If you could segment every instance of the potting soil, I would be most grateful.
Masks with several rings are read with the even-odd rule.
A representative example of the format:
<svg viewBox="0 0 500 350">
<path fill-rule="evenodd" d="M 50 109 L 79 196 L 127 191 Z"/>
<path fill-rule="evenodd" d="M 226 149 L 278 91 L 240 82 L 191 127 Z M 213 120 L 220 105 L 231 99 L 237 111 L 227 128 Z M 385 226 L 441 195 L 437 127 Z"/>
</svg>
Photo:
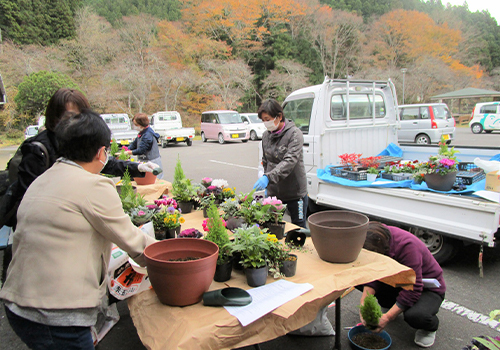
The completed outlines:
<svg viewBox="0 0 500 350">
<path fill-rule="evenodd" d="M 387 341 L 380 336 L 374 333 L 365 332 L 363 333 L 358 333 L 352 337 L 352 341 L 357 345 L 364 348 L 369 349 L 385 349 L 388 345 Z"/>
</svg>

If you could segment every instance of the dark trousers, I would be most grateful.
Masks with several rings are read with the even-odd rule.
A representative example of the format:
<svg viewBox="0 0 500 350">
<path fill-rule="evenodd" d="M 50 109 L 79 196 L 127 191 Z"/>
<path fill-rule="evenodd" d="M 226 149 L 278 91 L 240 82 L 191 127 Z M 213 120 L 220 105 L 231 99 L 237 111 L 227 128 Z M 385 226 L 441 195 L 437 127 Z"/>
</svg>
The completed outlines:
<svg viewBox="0 0 500 350">
<path fill-rule="evenodd" d="M 30 349 L 41 350 L 57 350 L 61 349 L 70 350 L 95 350 L 90 330 L 90 327 L 85 327 L 69 326 L 65 327 L 59 326 L 51 326 L 45 325 L 28 320 L 15 314 L 5 307 L 5 311 L 10 324 L 12 328 L 17 335 Z"/>
<path fill-rule="evenodd" d="M 437 314 L 444 298 L 444 296 L 434 292 L 424 289 L 418 301 L 411 307 L 404 312 L 404 319 L 411 327 L 428 331 L 436 331 L 439 325 L 439 321 Z M 375 295 L 380 305 L 386 308 L 390 308 L 395 304 L 397 296 L 402 289 L 400 288 L 395 288 L 385 284 L 381 283 L 381 287 L 377 291 Z"/>
<path fill-rule="evenodd" d="M 306 194 L 302 199 L 291 201 L 283 201 L 283 203 L 287 205 L 287 209 L 290 215 L 292 223 L 296 225 L 300 226 L 304 228 L 307 228 L 306 224 L 307 220 L 306 216 L 308 203 L 308 195 Z"/>
</svg>

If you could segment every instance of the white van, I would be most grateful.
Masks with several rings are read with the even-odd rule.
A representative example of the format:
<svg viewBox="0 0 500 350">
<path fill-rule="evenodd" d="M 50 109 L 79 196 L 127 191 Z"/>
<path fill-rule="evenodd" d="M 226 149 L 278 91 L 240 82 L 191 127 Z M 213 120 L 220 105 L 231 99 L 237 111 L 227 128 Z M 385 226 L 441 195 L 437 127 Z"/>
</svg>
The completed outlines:
<svg viewBox="0 0 500 350">
<path fill-rule="evenodd" d="M 495 102 L 477 103 L 474 108 L 472 113 L 470 123 L 469 121 L 469 126 L 473 134 L 480 134 L 483 130 L 486 133 L 490 133 L 494 130 L 500 130 L 500 102 L 497 101 Z"/>
<path fill-rule="evenodd" d="M 202 113 L 201 120 L 201 136 L 203 143 L 210 139 L 218 140 L 221 145 L 228 141 L 235 141 L 240 140 L 246 143 L 249 139 L 249 132 L 246 124 L 244 124 L 238 112 L 229 110 L 216 110 L 212 111 L 207 111 Z"/>
<path fill-rule="evenodd" d="M 241 118 L 242 120 L 247 126 L 248 127 L 250 140 L 254 141 L 262 138 L 263 133 L 267 130 L 262 120 L 258 118 L 258 114 L 256 113 L 240 113 Z"/>
</svg>

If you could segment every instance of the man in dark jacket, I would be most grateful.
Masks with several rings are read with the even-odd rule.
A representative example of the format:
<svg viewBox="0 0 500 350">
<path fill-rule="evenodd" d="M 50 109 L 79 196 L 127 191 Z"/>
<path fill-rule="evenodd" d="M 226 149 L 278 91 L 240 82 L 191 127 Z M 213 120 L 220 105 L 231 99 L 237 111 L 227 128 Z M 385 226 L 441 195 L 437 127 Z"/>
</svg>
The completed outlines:
<svg viewBox="0 0 500 350">
<path fill-rule="evenodd" d="M 263 134 L 262 143 L 263 154 L 262 161 L 264 169 L 264 175 L 254 184 L 254 189 L 259 190 L 267 189 L 267 195 L 276 197 L 286 204 L 293 224 L 306 228 L 306 215 L 308 199 L 307 193 L 306 176 L 303 160 L 303 134 L 295 125 L 293 121 L 285 119 L 281 105 L 276 100 L 270 99 L 263 102 L 258 111 L 258 115 L 268 130 Z"/>
</svg>

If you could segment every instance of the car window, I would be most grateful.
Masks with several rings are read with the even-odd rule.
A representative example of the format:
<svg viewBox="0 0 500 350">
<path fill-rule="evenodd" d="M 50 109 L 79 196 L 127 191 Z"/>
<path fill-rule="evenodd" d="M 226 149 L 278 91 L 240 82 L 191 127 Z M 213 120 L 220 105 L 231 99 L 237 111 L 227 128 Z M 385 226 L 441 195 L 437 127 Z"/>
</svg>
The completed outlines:
<svg viewBox="0 0 500 350">
<path fill-rule="evenodd" d="M 239 113 L 235 112 L 229 112 L 225 113 L 218 113 L 218 118 L 220 123 L 223 124 L 234 124 L 241 123 L 241 119 Z"/>
<path fill-rule="evenodd" d="M 305 98 L 303 99 L 292 100 L 285 103 L 283 108 L 285 117 L 292 120 L 295 124 L 304 134 L 308 134 L 312 109 L 314 98 Z"/>
<path fill-rule="evenodd" d="M 429 108 L 427 107 L 420 107 L 420 119 L 429 119 Z"/>
<path fill-rule="evenodd" d="M 444 106 L 432 106 L 433 110 L 434 118 L 437 119 L 447 119 L 451 118 L 451 114 L 448 109 Z"/>
<path fill-rule="evenodd" d="M 480 113 L 482 114 L 493 113 L 497 113 L 497 105 L 485 105 L 480 108 Z"/>
<path fill-rule="evenodd" d="M 400 119 L 403 120 L 415 120 L 419 119 L 419 108 L 417 107 L 412 107 L 408 108 L 403 108 L 401 113 L 400 115 Z"/>
<path fill-rule="evenodd" d="M 253 123 L 263 123 L 263 121 L 262 120 L 258 118 L 258 114 L 250 114 L 249 116 L 248 114 L 248 119 Z"/>
</svg>

